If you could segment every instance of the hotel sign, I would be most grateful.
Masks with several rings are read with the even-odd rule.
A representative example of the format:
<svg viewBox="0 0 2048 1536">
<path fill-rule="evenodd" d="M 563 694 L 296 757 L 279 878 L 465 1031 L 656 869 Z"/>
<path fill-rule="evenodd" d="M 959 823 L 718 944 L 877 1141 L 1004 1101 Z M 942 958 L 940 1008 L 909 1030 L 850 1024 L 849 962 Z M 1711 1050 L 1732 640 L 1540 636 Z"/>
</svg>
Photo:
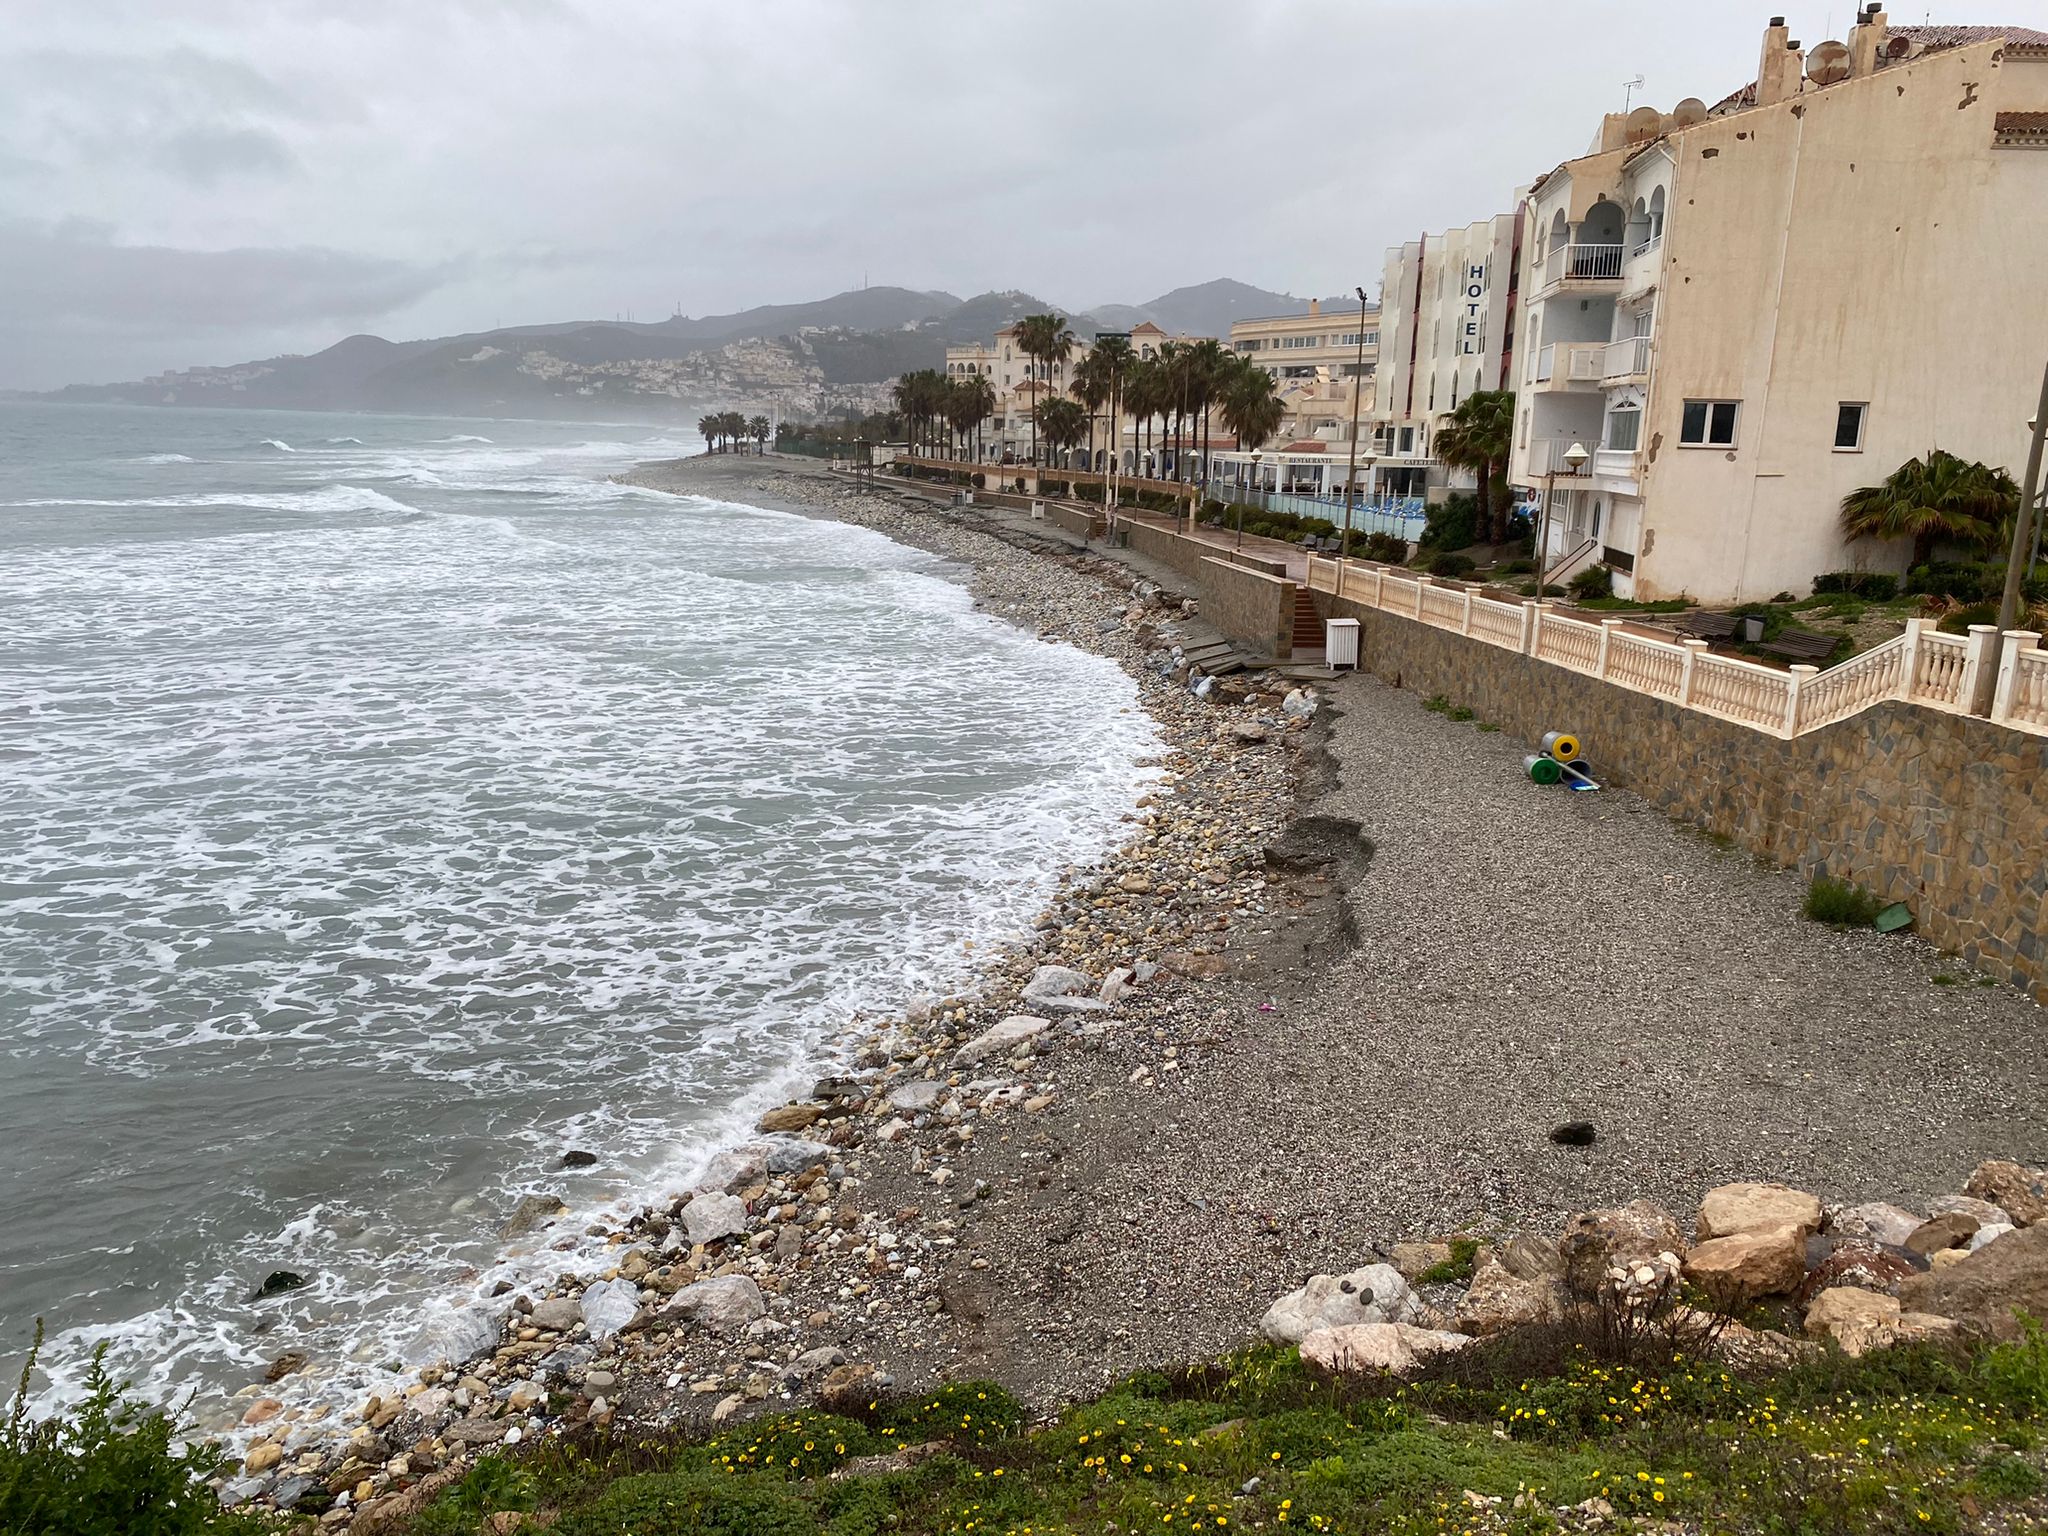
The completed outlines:
<svg viewBox="0 0 2048 1536">
<path fill-rule="evenodd" d="M 1483 318 L 1487 306 L 1488 284 L 1488 269 L 1486 264 L 1469 264 L 1465 278 L 1464 313 L 1458 330 L 1458 353 L 1462 356 L 1480 356 L 1484 350 Z"/>
</svg>

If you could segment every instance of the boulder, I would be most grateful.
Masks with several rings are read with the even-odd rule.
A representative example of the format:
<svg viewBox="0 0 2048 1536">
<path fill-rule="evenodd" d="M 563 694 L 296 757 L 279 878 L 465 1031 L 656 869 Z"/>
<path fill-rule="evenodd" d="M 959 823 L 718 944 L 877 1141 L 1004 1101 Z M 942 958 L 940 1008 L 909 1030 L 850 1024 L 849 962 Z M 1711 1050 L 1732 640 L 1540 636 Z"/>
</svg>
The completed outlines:
<svg viewBox="0 0 2048 1536">
<path fill-rule="evenodd" d="M 1904 1311 L 1897 1298 L 1854 1287 L 1837 1287 L 1820 1292 L 1806 1313 L 1805 1330 L 1810 1337 L 1831 1339 L 1852 1358 L 1876 1349 L 1934 1336 L 1954 1329 L 1951 1320 L 1930 1314 Z"/>
<path fill-rule="evenodd" d="M 1389 1262 L 1407 1281 L 1414 1282 L 1423 1274 L 1441 1264 L 1450 1262 L 1453 1256 L 1450 1244 L 1443 1242 L 1402 1242 L 1394 1244 L 1389 1252 Z"/>
<path fill-rule="evenodd" d="M 1627 1205 L 1579 1213 L 1568 1220 L 1557 1246 L 1571 1292 L 1588 1298 L 1598 1292 L 1612 1267 L 1630 1268 L 1665 1251 L 1683 1255 L 1685 1246 L 1676 1218 L 1660 1206 L 1643 1199 Z"/>
<path fill-rule="evenodd" d="M 1819 1198 L 1779 1183 L 1741 1182 L 1718 1186 L 1703 1197 L 1697 1217 L 1697 1236 L 1702 1241 L 1744 1233 L 1762 1232 L 1789 1225 L 1799 1226 L 1809 1233 L 1820 1229 L 1823 1212 Z"/>
<path fill-rule="evenodd" d="M 1518 1277 L 1499 1259 L 1489 1258 L 1477 1267 L 1467 1290 L 1456 1309 L 1456 1324 L 1465 1334 L 1484 1335 L 1531 1324 L 1554 1322 L 1562 1317 L 1570 1301 L 1561 1279 L 1554 1276 Z"/>
<path fill-rule="evenodd" d="M 746 1203 L 736 1195 L 713 1193 L 698 1195 L 682 1210 L 681 1218 L 688 1241 L 693 1245 L 704 1244 L 744 1233 L 748 1225 Z"/>
<path fill-rule="evenodd" d="M 1006 1018 L 981 1035 L 959 1047 L 954 1056 L 955 1064 L 970 1065 L 992 1056 L 1006 1055 L 1017 1047 L 1045 1032 L 1050 1026 L 1049 1021 L 1039 1017 L 1019 1015 Z"/>
<path fill-rule="evenodd" d="M 826 1114 L 826 1106 L 814 1103 L 792 1103 L 767 1111 L 757 1122 L 756 1130 L 764 1134 L 780 1132 L 795 1132 L 807 1129 Z"/>
<path fill-rule="evenodd" d="M 1805 1274 L 1805 1228 L 1795 1223 L 1778 1227 L 1715 1238 L 1694 1247 L 1683 1260 L 1683 1275 L 1722 1308 L 1742 1307 L 1768 1296 L 1788 1294 L 1798 1289 Z"/>
<path fill-rule="evenodd" d="M 639 1288 L 624 1278 L 596 1282 L 584 1290 L 581 1299 L 582 1316 L 589 1336 L 593 1341 L 602 1341 L 623 1329 L 638 1312 L 642 1300 Z"/>
<path fill-rule="evenodd" d="M 786 1176 L 802 1173 L 813 1167 L 827 1163 L 833 1157 L 833 1148 L 824 1143 L 796 1137 L 781 1137 L 766 1144 L 766 1161 L 768 1173 Z"/>
<path fill-rule="evenodd" d="M 1844 1239 L 1865 1241 L 1892 1247 L 1903 1246 L 1907 1238 L 1925 1219 L 1892 1203 L 1868 1202 L 1834 1211 L 1828 1219 L 1827 1231 Z"/>
<path fill-rule="evenodd" d="M 507 1238 L 520 1236 L 537 1228 L 567 1210 L 566 1204 L 555 1194 L 525 1196 L 519 1201 L 500 1228 L 500 1236 Z"/>
<path fill-rule="evenodd" d="M 1997 1205 L 2004 1211 L 2014 1226 L 2028 1226 L 2048 1218 L 2048 1172 L 2005 1160 L 1990 1160 L 1978 1164 L 1965 1187 L 1965 1195 Z"/>
<path fill-rule="evenodd" d="M 1109 1006 L 1099 998 L 1097 982 L 1085 973 L 1067 967 L 1044 965 L 1037 968 L 1022 992 L 1023 999 L 1032 1005 L 1059 1011 L 1100 1011 Z"/>
<path fill-rule="evenodd" d="M 1963 1212 L 1949 1211 L 1932 1217 L 1909 1234 L 1904 1245 L 1909 1251 L 1925 1257 L 1942 1250 L 1963 1247 L 1983 1224 L 1974 1216 Z"/>
<path fill-rule="evenodd" d="M 1419 1299 L 1396 1269 L 1385 1263 L 1367 1266 L 1340 1276 L 1322 1275 L 1311 1277 L 1304 1286 L 1276 1300 L 1261 1320 L 1261 1332 L 1274 1343 L 1297 1344 L 1312 1331 L 1358 1324 L 1412 1322 L 1423 1310 Z"/>
<path fill-rule="evenodd" d="M 283 1448 L 274 1442 L 264 1441 L 253 1445 L 245 1456 L 243 1464 L 245 1471 L 251 1474 L 261 1474 L 274 1468 L 283 1460 Z"/>
<path fill-rule="evenodd" d="M 1889 1250 L 1867 1241 L 1845 1241 L 1837 1244 L 1807 1275 L 1802 1285 L 1801 1295 L 1811 1299 L 1832 1288 L 1855 1288 L 1874 1293 L 1895 1294 L 1900 1284 L 1919 1271 L 1917 1265 L 1901 1251 Z"/>
<path fill-rule="evenodd" d="M 1983 1247 L 2006 1233 L 2018 1229 L 2011 1223 L 1995 1223 L 1981 1227 L 1972 1235 L 1964 1246 L 1966 1251 L 1973 1252 Z"/>
<path fill-rule="evenodd" d="M 900 1084 L 888 1091 L 887 1100 L 891 1108 L 908 1113 L 921 1113 L 934 1109 L 949 1090 L 946 1084 L 936 1080 L 916 1080 Z"/>
<path fill-rule="evenodd" d="M 694 1186 L 697 1190 L 726 1194 L 731 1194 L 765 1181 L 768 1169 L 765 1149 L 759 1145 L 747 1145 L 719 1152 L 710 1159 Z"/>
<path fill-rule="evenodd" d="M 1979 1226 L 2006 1222 L 2011 1218 L 2003 1208 L 1989 1201 L 1966 1195 L 1938 1196 L 1929 1203 L 1930 1215 L 1959 1214 L 1973 1218 Z"/>
<path fill-rule="evenodd" d="M 1970 1330 L 2002 1339 L 2017 1338 L 2022 1331 L 2018 1313 L 2036 1319 L 2048 1318 L 2048 1223 L 2039 1223 L 2004 1234 L 1977 1251 L 1936 1271 L 1914 1276 L 1899 1288 L 1903 1307 L 1951 1318 Z"/>
<path fill-rule="evenodd" d="M 573 1298 L 562 1297 L 545 1299 L 535 1304 L 530 1315 L 530 1321 L 534 1327 L 561 1333 L 568 1333 L 585 1320 L 579 1301 Z"/>
<path fill-rule="evenodd" d="M 761 1291 L 752 1279 L 742 1275 L 727 1275 L 698 1281 L 677 1290 L 667 1308 L 689 1322 L 696 1322 L 713 1332 L 731 1335 L 765 1315 L 766 1307 Z"/>
<path fill-rule="evenodd" d="M 857 1363 L 837 1366 L 820 1381 L 817 1393 L 820 1406 L 830 1412 L 843 1414 L 868 1408 L 882 1389 L 879 1375 L 872 1365 Z"/>
<path fill-rule="evenodd" d="M 1472 1342 L 1469 1336 L 1397 1323 L 1371 1323 L 1319 1329 L 1307 1335 L 1299 1344 L 1299 1355 L 1305 1363 L 1336 1374 L 1359 1374 L 1368 1372 L 1407 1373 L 1432 1356 L 1464 1347 Z"/>
</svg>

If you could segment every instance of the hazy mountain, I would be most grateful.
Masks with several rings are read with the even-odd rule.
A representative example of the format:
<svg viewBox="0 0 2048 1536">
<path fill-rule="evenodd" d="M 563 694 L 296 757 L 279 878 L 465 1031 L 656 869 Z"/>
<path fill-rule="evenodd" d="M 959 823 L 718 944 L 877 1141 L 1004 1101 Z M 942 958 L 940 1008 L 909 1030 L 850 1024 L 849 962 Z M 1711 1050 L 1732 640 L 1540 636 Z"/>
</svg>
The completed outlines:
<svg viewBox="0 0 2048 1536">
<path fill-rule="evenodd" d="M 766 305 L 734 313 L 643 322 L 569 321 L 402 342 L 353 335 L 318 353 L 178 371 L 131 383 L 70 387 L 43 398 L 79 401 L 496 415 L 593 415 L 688 420 L 706 409 L 741 408 L 798 417 L 883 405 L 890 381 L 909 369 L 942 366 L 946 345 L 981 340 L 1025 315 L 1056 308 L 1030 293 L 1012 290 L 961 299 L 947 293 L 877 286 L 805 303 Z M 1112 305 L 1068 317 L 1080 337 L 1149 320 L 1174 333 L 1225 335 L 1233 318 L 1303 312 L 1307 302 L 1234 281 L 1222 280 L 1175 290 L 1143 305 Z"/>
</svg>

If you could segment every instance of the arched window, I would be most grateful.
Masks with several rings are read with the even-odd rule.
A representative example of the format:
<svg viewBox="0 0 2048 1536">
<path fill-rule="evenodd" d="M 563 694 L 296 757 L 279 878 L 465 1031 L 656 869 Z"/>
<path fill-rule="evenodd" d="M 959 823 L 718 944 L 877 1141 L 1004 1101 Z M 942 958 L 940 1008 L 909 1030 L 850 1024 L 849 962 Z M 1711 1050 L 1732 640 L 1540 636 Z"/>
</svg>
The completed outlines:
<svg viewBox="0 0 2048 1536">
<path fill-rule="evenodd" d="M 1649 204 L 1650 238 L 1653 242 L 1660 240 L 1663 233 L 1666 201 L 1664 188 L 1660 186 L 1653 191 Z"/>
</svg>

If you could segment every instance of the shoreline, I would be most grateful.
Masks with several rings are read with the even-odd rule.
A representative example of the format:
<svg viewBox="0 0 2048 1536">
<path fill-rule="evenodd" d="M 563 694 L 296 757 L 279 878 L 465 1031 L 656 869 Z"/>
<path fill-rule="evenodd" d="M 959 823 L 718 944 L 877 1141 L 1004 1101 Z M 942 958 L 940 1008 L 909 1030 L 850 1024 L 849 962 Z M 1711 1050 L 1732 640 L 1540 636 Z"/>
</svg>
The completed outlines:
<svg viewBox="0 0 2048 1536">
<path fill-rule="evenodd" d="M 337 1527 L 432 1496 L 469 1452 L 621 1421 L 656 1427 L 720 1421 L 754 1403 L 828 1391 L 917 1388 L 987 1359 L 986 1320 L 1008 1278 L 977 1237 L 983 1216 L 1023 1180 L 981 1176 L 991 1138 L 1000 1152 L 1104 1108 L 1071 1092 L 1063 1058 L 1078 1049 L 1093 1057 L 1151 1025 L 1147 1053 L 1170 1078 L 1212 1045 L 1200 1000 L 1243 955 L 1225 954 L 1240 913 L 1266 917 L 1264 846 L 1291 822 L 1311 728 L 1280 712 L 1278 690 L 1245 709 L 1199 700 L 1148 662 L 1190 619 L 1173 598 L 1092 555 L 1078 556 L 901 508 L 887 493 L 858 493 L 812 461 L 734 455 L 642 464 L 615 482 L 677 494 L 699 494 L 863 527 L 957 565 L 976 608 L 1051 643 L 1070 643 L 1118 663 L 1160 736 L 1156 781 L 1124 818 L 1132 834 L 1094 865 L 1064 870 L 1031 938 L 989 958 L 971 984 L 889 1021 L 849 1019 L 843 1037 L 823 1049 L 810 1098 L 762 1115 L 755 1133 L 713 1153 L 692 1191 L 657 1202 L 577 1211 L 529 1201 L 512 1220 L 544 1244 L 556 1219 L 613 1248 L 615 1260 L 588 1274 L 515 1289 L 487 1344 L 474 1311 L 463 1358 L 407 1371 L 404 1392 L 331 1415 L 288 1407 L 290 1380 L 236 1394 L 246 1467 L 225 1495 L 290 1509 L 320 1486 L 336 1497 L 322 1524 Z M 1002 1375 L 1041 1408 L 1072 1390 L 1051 1359 L 1013 1342 Z M 1043 1020 L 1031 1037 L 960 1064 L 953 1055 L 1006 1018 Z M 1089 984 L 1078 996 L 1027 999 L 1023 988 L 1041 965 L 1077 967 Z"/>
</svg>

